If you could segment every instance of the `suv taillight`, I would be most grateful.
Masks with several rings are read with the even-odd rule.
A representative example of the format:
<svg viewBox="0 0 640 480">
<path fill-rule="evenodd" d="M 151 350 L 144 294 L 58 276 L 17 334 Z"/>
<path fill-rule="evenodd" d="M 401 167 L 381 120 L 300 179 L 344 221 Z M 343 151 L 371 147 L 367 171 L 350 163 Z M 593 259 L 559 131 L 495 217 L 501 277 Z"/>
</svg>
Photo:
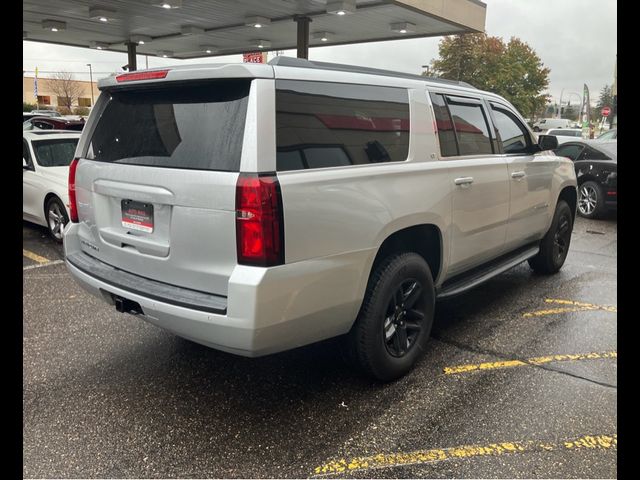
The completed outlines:
<svg viewBox="0 0 640 480">
<path fill-rule="evenodd" d="M 78 217 L 76 197 L 75 181 L 76 175 L 76 171 L 79 159 L 74 157 L 69 167 L 68 189 L 70 206 L 69 204 L 70 221 L 76 223 L 79 221 Z"/>
<path fill-rule="evenodd" d="M 239 264 L 267 267 L 284 264 L 284 227 L 282 201 L 279 183 L 275 174 L 240 174 L 236 187 L 236 226 L 237 258 Z"/>
</svg>

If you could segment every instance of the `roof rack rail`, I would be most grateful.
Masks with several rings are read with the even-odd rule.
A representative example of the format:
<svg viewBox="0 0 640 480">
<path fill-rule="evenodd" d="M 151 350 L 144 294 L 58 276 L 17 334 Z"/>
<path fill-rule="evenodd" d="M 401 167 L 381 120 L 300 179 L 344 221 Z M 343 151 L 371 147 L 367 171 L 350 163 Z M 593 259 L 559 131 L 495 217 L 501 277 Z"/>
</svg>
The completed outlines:
<svg viewBox="0 0 640 480">
<path fill-rule="evenodd" d="M 450 80 L 445 79 L 405 73 L 388 70 L 366 67 L 345 64 L 311 61 L 306 59 L 283 56 L 278 56 L 268 62 L 269 65 L 303 68 L 314 68 L 339 71 L 370 74 L 402 78 L 454 85 L 470 88 L 477 88 L 466 82 Z"/>
</svg>

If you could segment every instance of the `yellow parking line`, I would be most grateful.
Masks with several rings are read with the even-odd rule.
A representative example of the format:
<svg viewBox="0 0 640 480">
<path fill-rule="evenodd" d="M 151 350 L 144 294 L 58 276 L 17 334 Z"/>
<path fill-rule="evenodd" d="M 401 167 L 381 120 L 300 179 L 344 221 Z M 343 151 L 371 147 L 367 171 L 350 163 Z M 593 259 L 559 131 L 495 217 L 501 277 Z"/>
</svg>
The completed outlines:
<svg viewBox="0 0 640 480">
<path fill-rule="evenodd" d="M 530 317 L 534 317 L 550 315 L 569 312 L 593 310 L 595 309 L 580 307 L 574 308 L 558 308 L 554 309 L 540 310 L 523 314 L 523 317 L 527 318 Z"/>
<path fill-rule="evenodd" d="M 551 362 L 586 360 L 596 359 L 617 358 L 617 351 L 606 351 L 604 352 L 598 352 L 571 354 L 562 354 L 538 357 L 522 360 L 513 360 L 462 365 L 444 368 L 444 373 L 448 375 L 452 374 L 465 373 L 478 370 L 489 370 L 530 365 L 539 365 Z"/>
<path fill-rule="evenodd" d="M 570 312 L 596 310 L 600 310 L 615 313 L 617 313 L 617 307 L 594 304 L 561 299 L 545 299 L 545 303 L 552 303 L 556 304 L 567 305 L 568 307 L 540 310 L 523 314 L 523 317 L 535 317 Z"/>
<path fill-rule="evenodd" d="M 50 261 L 47 258 L 43 257 L 25 249 L 23 249 L 23 256 L 35 261 L 35 262 L 40 263 L 46 263 Z"/>
<path fill-rule="evenodd" d="M 316 475 L 320 476 L 358 470 L 366 470 L 437 462 L 449 459 L 469 458 L 489 456 L 498 456 L 515 453 L 535 452 L 561 450 L 598 449 L 617 449 L 617 434 L 609 434 L 607 435 L 589 435 L 551 443 L 535 441 L 526 441 L 495 443 L 483 445 L 467 445 L 456 447 L 440 449 L 421 450 L 405 453 L 378 454 L 372 456 L 333 460 L 324 465 L 316 467 L 314 471 Z"/>
<path fill-rule="evenodd" d="M 574 301 L 561 299 L 545 299 L 545 303 L 553 303 L 569 305 L 574 305 L 580 307 L 593 309 L 597 309 L 614 312 L 617 312 L 617 307 L 612 306 L 600 305 L 588 303 Z"/>
</svg>

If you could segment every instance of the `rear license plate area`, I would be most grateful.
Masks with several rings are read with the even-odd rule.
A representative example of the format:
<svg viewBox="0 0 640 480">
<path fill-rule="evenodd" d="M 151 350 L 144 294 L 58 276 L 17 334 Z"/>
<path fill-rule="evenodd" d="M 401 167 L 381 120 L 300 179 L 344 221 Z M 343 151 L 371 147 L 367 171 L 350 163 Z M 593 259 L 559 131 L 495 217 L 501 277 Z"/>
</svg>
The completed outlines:
<svg viewBox="0 0 640 480">
<path fill-rule="evenodd" d="M 152 233 L 154 228 L 153 204 L 130 200 L 125 199 L 121 201 L 122 218 L 122 226 L 127 229 L 139 231 L 147 233 Z"/>
</svg>

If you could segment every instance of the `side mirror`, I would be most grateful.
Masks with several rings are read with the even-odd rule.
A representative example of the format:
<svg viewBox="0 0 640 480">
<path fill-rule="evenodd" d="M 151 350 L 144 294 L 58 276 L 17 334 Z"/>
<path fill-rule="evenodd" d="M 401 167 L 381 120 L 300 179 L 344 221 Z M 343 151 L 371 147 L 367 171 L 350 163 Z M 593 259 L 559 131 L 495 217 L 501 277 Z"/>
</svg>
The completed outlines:
<svg viewBox="0 0 640 480">
<path fill-rule="evenodd" d="M 23 169 L 28 169 L 29 167 L 28 163 L 24 157 L 23 158 Z"/>
<path fill-rule="evenodd" d="M 543 151 L 556 149 L 558 146 L 558 141 L 556 136 L 552 135 L 538 135 L 538 144 L 541 150 Z"/>
</svg>

